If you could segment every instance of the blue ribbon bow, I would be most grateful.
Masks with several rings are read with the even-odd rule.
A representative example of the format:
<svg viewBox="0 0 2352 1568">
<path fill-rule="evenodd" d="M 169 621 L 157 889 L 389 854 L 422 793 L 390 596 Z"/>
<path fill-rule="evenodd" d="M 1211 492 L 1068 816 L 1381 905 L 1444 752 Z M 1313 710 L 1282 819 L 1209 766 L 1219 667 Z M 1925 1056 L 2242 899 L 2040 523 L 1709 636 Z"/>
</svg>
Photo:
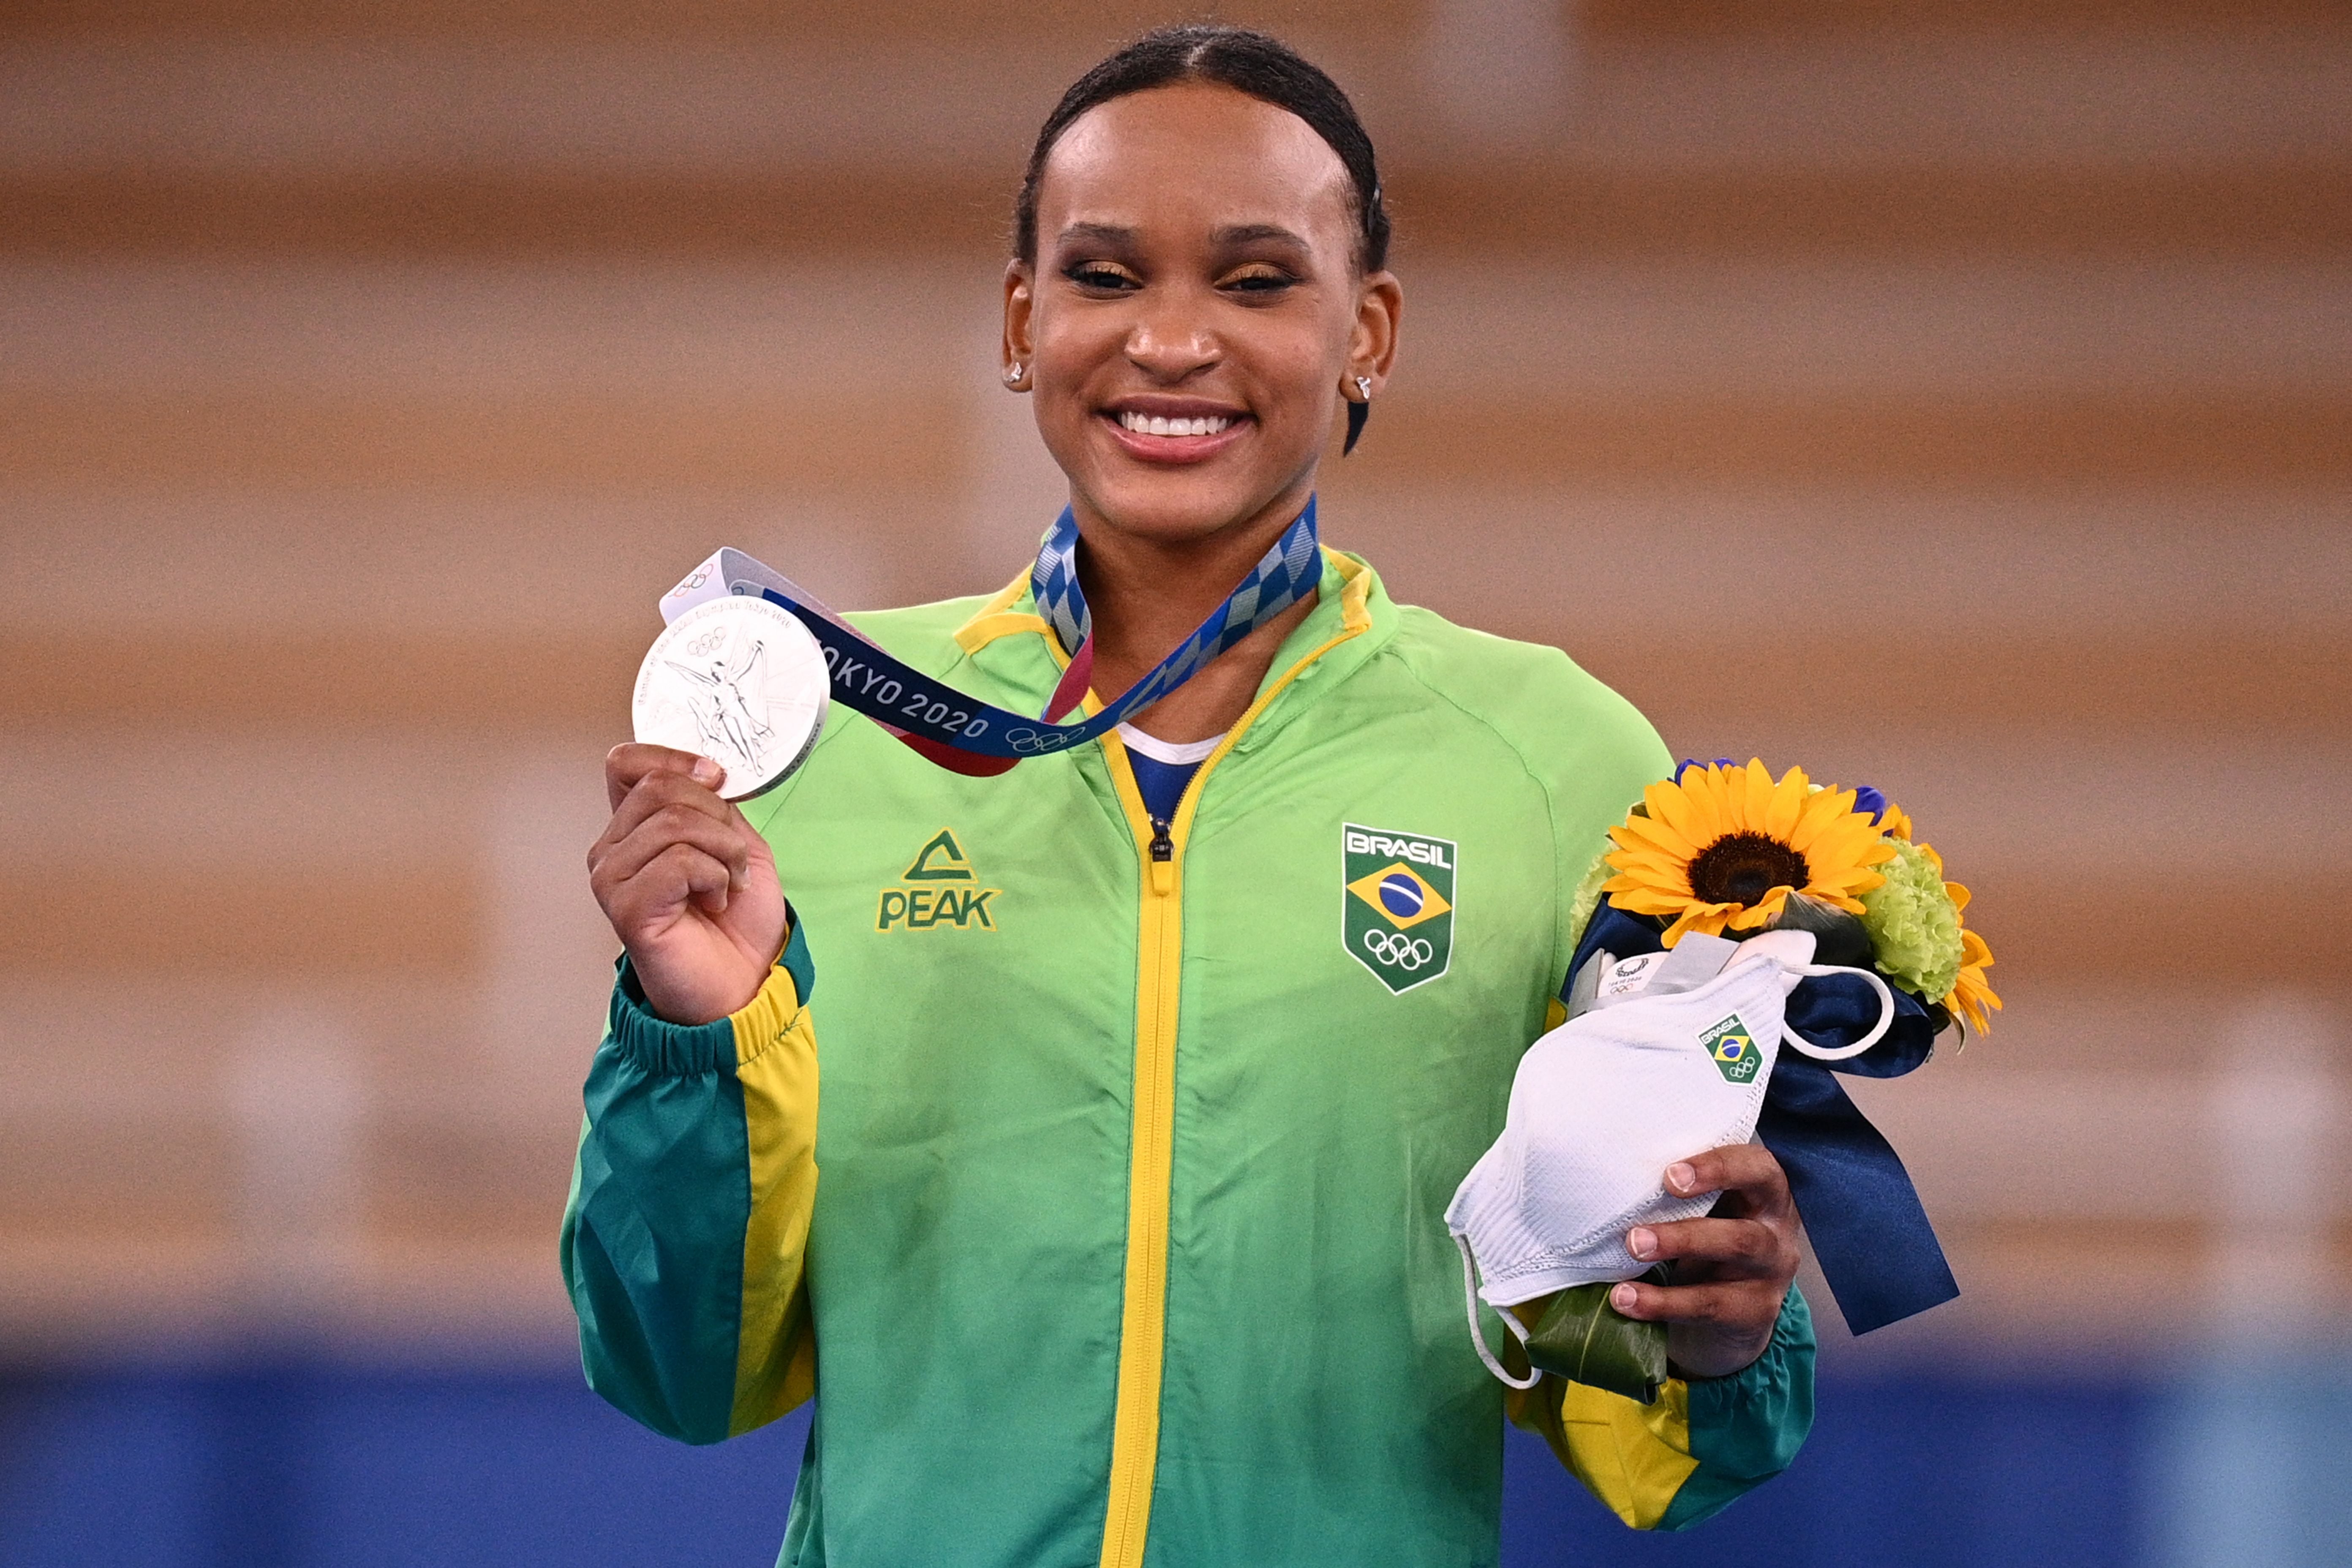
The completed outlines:
<svg viewBox="0 0 2352 1568">
<path fill-rule="evenodd" d="M 1936 1028 L 1923 1000 L 1892 986 L 1897 1016 L 1879 1043 L 1857 1057 L 1829 1064 L 1785 1048 L 1779 1054 L 1759 1118 L 1756 1134 L 1781 1163 L 1817 1260 L 1852 1332 L 1859 1335 L 1931 1309 L 1960 1292 L 1901 1159 L 1835 1081 L 1835 1072 L 1876 1078 L 1901 1077 L 1927 1060 Z M 1785 1025 L 1815 1044 L 1833 1048 L 1859 1039 L 1876 1023 L 1881 1009 L 1875 993 L 1859 977 L 1824 976 L 1802 980 L 1787 1000 Z M 1660 925 L 1653 920 L 1628 914 L 1603 901 L 1590 921 L 1569 969 L 1570 982 L 1597 949 L 1622 958 L 1663 951 Z"/>
</svg>

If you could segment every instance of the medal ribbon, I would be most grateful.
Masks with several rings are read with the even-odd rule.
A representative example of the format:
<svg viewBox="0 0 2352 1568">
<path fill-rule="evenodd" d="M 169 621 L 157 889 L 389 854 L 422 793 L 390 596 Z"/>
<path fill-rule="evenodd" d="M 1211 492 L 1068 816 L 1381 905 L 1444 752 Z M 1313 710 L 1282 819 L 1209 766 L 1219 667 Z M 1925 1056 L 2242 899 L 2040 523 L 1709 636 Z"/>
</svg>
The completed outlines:
<svg viewBox="0 0 2352 1568">
<path fill-rule="evenodd" d="M 833 699 L 866 716 L 938 765 L 975 776 L 1001 773 L 1025 757 L 1054 753 L 1092 742 L 1133 714 L 1166 696 L 1213 659 L 1304 597 L 1319 583 L 1322 571 L 1313 497 L 1304 510 L 1220 606 L 1158 666 L 1092 717 L 1072 724 L 1056 721 L 1080 704 L 1089 688 L 1093 661 L 1091 619 L 1077 574 L 1078 529 L 1066 507 L 1044 538 L 1030 580 L 1036 607 L 1071 658 L 1042 716 L 1031 717 L 977 700 L 893 657 L 807 591 L 741 551 L 721 548 L 659 602 L 666 622 L 709 600 L 732 595 L 761 596 L 787 609 L 814 634 L 827 665 Z"/>
</svg>

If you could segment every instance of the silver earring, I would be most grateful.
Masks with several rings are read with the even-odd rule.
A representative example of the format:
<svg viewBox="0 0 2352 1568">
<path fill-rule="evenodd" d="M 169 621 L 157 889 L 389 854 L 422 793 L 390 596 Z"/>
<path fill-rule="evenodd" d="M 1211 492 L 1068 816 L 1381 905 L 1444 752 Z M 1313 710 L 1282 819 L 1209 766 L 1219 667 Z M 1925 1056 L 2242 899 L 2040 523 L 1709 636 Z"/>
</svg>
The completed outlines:
<svg viewBox="0 0 2352 1568">
<path fill-rule="evenodd" d="M 1358 376 L 1353 378 L 1355 385 L 1359 391 L 1361 401 L 1369 403 L 1371 393 L 1371 383 L 1370 378 L 1365 376 Z"/>
<path fill-rule="evenodd" d="M 1024 366 L 1016 362 L 1004 372 L 1003 379 L 1009 384 L 1020 383 L 1024 375 Z"/>
</svg>

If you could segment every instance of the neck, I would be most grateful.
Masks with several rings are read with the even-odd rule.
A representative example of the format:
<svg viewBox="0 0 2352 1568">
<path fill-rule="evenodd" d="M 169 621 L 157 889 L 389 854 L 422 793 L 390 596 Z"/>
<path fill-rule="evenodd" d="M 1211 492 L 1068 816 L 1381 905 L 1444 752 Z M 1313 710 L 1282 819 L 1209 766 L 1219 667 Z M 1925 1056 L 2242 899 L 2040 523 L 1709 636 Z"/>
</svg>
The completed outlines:
<svg viewBox="0 0 2352 1568">
<path fill-rule="evenodd" d="M 1123 531 L 1074 500 L 1083 542 L 1078 569 L 1090 616 L 1094 655 L 1093 685 L 1097 695 L 1116 698 L 1175 649 L 1229 595 L 1305 508 L 1312 485 L 1303 482 L 1249 516 L 1199 538 L 1170 540 Z M 1130 721 L 1150 735 L 1179 742 L 1210 738 L 1230 729 L 1248 707 L 1283 640 L 1314 607 L 1311 593 L 1213 661 L 1181 687 Z"/>
</svg>

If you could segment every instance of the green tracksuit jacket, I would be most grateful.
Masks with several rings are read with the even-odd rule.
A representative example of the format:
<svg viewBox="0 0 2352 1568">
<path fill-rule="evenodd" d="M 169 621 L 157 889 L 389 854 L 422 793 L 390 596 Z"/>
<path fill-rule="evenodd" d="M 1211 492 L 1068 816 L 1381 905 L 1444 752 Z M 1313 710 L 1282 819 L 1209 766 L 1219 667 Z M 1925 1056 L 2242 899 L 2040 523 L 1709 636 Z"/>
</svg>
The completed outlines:
<svg viewBox="0 0 2352 1568">
<path fill-rule="evenodd" d="M 1496 1560 L 1504 1394 L 1470 1347 L 1458 1257 L 1440 1217 L 1459 1181 L 1499 1131 L 1517 1057 L 1549 1025 L 1571 949 L 1570 890 L 1611 825 L 1670 762 L 1648 723 L 1558 651 L 1486 637 L 1390 601 L 1362 562 L 1328 551 L 1318 605 L 1280 650 L 1255 703 L 1194 779 L 1172 824 L 1148 819 L 1117 738 L 981 780 L 947 773 L 838 707 L 803 771 L 747 813 L 772 842 L 794 914 L 791 944 L 758 999 L 729 1021 L 680 1028 L 649 1015 L 625 968 L 593 1068 L 562 1251 L 592 1385 L 645 1425 L 692 1442 L 718 1441 L 818 1398 L 782 1562 L 828 1568 L 1485 1564 Z M 1705 1518 L 1789 1463 L 1811 1423 L 1813 1341 L 1794 1291 L 1769 1351 L 1738 1377 L 1670 1384 L 1654 1406 L 1549 1378 L 1510 1410 L 1629 1525 L 1673 1529 Z M 1008 709 L 1038 710 L 1063 663 L 1024 577 L 997 596 L 858 616 L 861 628 L 904 659 Z"/>
</svg>

